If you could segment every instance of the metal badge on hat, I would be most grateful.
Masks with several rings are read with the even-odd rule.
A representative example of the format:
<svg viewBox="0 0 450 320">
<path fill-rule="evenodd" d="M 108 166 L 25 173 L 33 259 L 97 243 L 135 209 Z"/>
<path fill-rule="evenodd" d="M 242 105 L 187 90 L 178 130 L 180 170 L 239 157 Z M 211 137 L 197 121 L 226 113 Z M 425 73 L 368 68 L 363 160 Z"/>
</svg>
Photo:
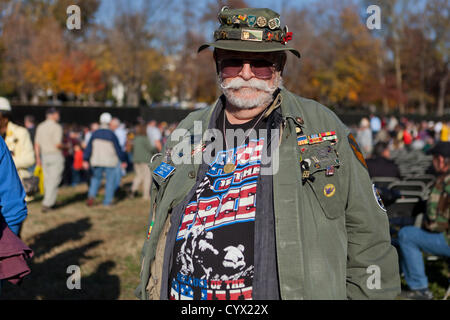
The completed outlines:
<svg viewBox="0 0 450 320">
<path fill-rule="evenodd" d="M 262 28 L 266 26 L 267 24 L 267 19 L 265 17 L 261 16 L 259 16 L 256 21 L 257 25 Z"/>
<path fill-rule="evenodd" d="M 248 26 L 251 27 L 255 27 L 253 26 L 257 23 L 256 22 L 257 17 L 255 16 L 250 15 L 249 17 L 248 15 L 247 22 Z"/>
<path fill-rule="evenodd" d="M 281 23 L 279 18 L 273 18 L 268 21 L 268 25 L 271 30 L 273 30 L 279 27 Z"/>
</svg>

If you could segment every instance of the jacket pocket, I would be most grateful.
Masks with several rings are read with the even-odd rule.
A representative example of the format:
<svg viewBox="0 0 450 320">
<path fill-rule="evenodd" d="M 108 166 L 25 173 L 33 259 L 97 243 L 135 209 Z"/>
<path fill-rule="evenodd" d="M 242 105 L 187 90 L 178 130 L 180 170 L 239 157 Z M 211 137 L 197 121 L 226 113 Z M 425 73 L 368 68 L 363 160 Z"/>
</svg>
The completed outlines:
<svg viewBox="0 0 450 320">
<path fill-rule="evenodd" d="M 146 288 L 150 300 L 160 300 L 161 283 L 163 263 L 164 263 L 164 255 L 167 235 L 171 225 L 170 220 L 170 215 L 168 215 L 162 231 L 158 239 L 155 254 L 155 258 L 150 266 L 150 277 Z"/>
<path fill-rule="evenodd" d="M 307 183 L 310 187 L 321 207 L 325 215 L 329 219 L 336 219 L 342 216 L 345 212 L 345 202 L 343 198 L 343 191 L 340 184 L 339 177 L 339 170 L 338 168 L 333 176 L 325 176 L 325 172 L 323 171 L 316 172 L 313 176 L 314 176 L 314 181 L 308 180 Z"/>
</svg>

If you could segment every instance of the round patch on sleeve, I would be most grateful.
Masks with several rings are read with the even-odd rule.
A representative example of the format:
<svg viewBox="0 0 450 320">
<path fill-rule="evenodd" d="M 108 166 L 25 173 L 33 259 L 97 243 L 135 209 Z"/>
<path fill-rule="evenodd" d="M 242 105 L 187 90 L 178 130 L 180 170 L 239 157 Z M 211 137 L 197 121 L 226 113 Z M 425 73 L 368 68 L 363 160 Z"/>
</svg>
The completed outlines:
<svg viewBox="0 0 450 320">
<path fill-rule="evenodd" d="M 387 212 L 387 211 L 385 207 L 381 197 L 375 185 L 373 183 L 372 185 L 373 193 L 376 201 L 379 207 L 385 212 Z"/>
</svg>

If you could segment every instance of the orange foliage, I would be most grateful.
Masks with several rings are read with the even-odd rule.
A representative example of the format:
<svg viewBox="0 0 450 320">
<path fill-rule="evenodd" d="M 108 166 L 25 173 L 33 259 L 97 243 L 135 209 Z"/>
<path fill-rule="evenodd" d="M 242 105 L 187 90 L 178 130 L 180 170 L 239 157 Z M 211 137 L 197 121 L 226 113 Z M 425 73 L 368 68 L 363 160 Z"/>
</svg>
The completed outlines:
<svg viewBox="0 0 450 320">
<path fill-rule="evenodd" d="M 55 92 L 62 92 L 71 93 L 78 97 L 95 93 L 103 89 L 105 85 L 102 81 L 102 75 L 93 60 L 79 52 L 74 52 L 68 55 L 64 55 L 61 53 L 52 54 L 46 57 L 39 63 L 27 61 L 25 65 L 25 76 L 29 81 L 42 89 L 50 89 Z"/>
</svg>

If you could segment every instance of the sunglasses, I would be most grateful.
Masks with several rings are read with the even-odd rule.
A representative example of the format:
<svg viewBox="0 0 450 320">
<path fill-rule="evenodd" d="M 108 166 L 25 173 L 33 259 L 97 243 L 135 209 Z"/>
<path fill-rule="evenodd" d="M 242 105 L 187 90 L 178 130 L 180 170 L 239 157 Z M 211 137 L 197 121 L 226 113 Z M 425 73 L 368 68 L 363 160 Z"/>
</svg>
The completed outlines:
<svg viewBox="0 0 450 320">
<path fill-rule="evenodd" d="M 230 78 L 237 77 L 243 68 L 244 63 L 249 63 L 251 68 L 252 73 L 258 78 L 266 80 L 271 79 L 275 69 L 275 64 L 270 61 L 262 59 L 249 59 L 232 58 L 220 60 L 218 63 L 222 78 Z"/>
</svg>

